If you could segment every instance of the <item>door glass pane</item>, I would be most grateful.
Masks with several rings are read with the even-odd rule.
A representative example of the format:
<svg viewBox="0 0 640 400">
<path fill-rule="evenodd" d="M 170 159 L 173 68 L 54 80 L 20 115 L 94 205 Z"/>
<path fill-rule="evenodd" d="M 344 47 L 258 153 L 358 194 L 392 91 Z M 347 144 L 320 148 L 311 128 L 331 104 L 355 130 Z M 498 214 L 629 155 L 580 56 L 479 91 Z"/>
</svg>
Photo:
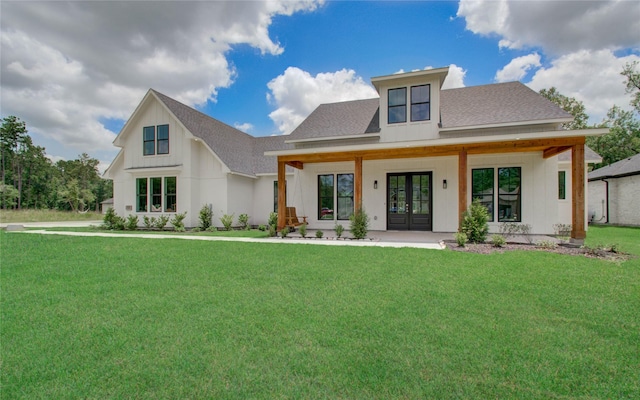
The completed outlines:
<svg viewBox="0 0 640 400">
<path fill-rule="evenodd" d="M 398 194 L 398 205 L 397 214 L 405 214 L 406 210 L 406 204 L 407 200 L 406 193 L 406 176 L 398 176 L 398 186 L 397 190 Z"/>
<path fill-rule="evenodd" d="M 414 175 L 412 178 L 412 210 L 413 214 L 429 214 L 429 175 Z"/>
<path fill-rule="evenodd" d="M 390 176 L 389 178 L 388 191 L 389 195 L 388 202 L 388 212 L 391 214 L 396 214 L 398 211 L 398 176 Z"/>
</svg>

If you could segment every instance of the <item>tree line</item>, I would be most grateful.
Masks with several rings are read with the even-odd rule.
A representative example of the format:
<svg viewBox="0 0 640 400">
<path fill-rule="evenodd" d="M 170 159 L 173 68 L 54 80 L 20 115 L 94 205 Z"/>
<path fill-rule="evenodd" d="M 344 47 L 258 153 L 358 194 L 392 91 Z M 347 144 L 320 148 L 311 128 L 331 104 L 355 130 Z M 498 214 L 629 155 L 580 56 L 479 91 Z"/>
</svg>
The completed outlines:
<svg viewBox="0 0 640 400">
<path fill-rule="evenodd" d="M 99 161 L 84 153 L 74 160 L 63 160 L 53 163 L 46 155 L 44 147 L 35 145 L 28 133 L 25 122 L 14 116 L 9 116 L 2 119 L 0 130 L 0 208 L 5 209 L 55 209 L 84 212 L 90 210 L 99 210 L 100 203 L 113 196 L 112 182 L 101 178 L 97 168 Z"/>
<path fill-rule="evenodd" d="M 624 78 L 625 90 L 631 97 L 630 103 L 634 109 L 628 111 L 614 105 L 610 108 L 605 119 L 600 123 L 593 125 L 588 124 L 589 116 L 586 114 L 584 104 L 572 97 L 563 96 L 555 87 L 540 90 L 540 94 L 553 102 L 574 116 L 574 121 L 564 124 L 565 129 L 608 128 L 610 132 L 604 135 L 587 137 L 586 144 L 603 158 L 602 163 L 595 165 L 595 169 L 603 167 L 640 153 L 640 121 L 637 117 L 640 113 L 640 71 L 637 71 L 638 61 L 625 64 L 621 74 Z"/>
</svg>

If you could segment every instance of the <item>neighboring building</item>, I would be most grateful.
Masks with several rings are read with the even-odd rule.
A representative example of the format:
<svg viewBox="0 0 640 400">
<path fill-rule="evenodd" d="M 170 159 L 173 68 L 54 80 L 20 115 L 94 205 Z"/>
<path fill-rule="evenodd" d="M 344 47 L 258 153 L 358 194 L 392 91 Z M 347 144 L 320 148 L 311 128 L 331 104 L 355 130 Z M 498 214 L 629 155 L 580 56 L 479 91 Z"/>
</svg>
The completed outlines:
<svg viewBox="0 0 640 400">
<path fill-rule="evenodd" d="M 106 214 L 109 208 L 113 208 L 114 204 L 113 198 L 109 198 L 101 202 L 101 212 L 104 214 Z"/>
<path fill-rule="evenodd" d="M 575 180 L 586 182 L 585 136 L 607 133 L 606 129 L 570 131 L 561 129 L 561 124 L 572 120 L 572 116 L 519 82 L 440 90 L 449 68 L 441 68 L 372 78 L 380 98 L 321 105 L 289 135 L 263 138 L 252 137 L 152 90 L 149 91 L 113 143 L 122 149 L 104 175 L 114 181 L 114 208 L 120 215 L 187 212 L 186 226 L 197 226 L 199 211 L 204 204 L 211 204 L 217 220 L 223 214 L 250 214 L 253 225 L 266 223 L 269 213 L 279 209 L 279 228 L 285 225 L 285 206 L 296 206 L 298 216 L 306 215 L 310 229 L 332 229 L 338 222 L 348 227 L 348 217 L 361 204 L 370 216 L 370 230 L 424 230 L 442 232 L 456 232 L 462 213 L 473 198 L 480 198 L 490 211 L 492 230 L 497 231 L 499 222 L 517 222 L 531 225 L 533 233 L 553 233 L 553 225 L 568 221 L 558 202 L 558 170 L 569 171 L 569 221 L 574 226 L 572 237 L 579 239 L 585 237 L 585 185 L 570 185 Z M 561 168 L 558 155 L 568 151 L 576 156 Z"/>
<path fill-rule="evenodd" d="M 588 174 L 588 202 L 589 220 L 593 223 L 604 223 L 624 225 L 640 225 L 640 153 L 636 155 L 619 161 L 608 166 L 595 170 Z"/>
</svg>

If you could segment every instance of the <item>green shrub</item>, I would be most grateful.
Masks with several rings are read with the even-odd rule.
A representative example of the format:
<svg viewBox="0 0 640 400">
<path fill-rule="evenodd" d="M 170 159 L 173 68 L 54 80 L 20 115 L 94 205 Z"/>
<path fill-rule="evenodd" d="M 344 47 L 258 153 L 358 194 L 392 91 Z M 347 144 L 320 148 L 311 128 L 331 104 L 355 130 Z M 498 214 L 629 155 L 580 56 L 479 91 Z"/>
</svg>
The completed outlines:
<svg viewBox="0 0 640 400">
<path fill-rule="evenodd" d="M 462 232 L 456 232 L 454 235 L 454 239 L 455 239 L 458 246 L 461 247 L 465 247 L 468 241 L 468 238 L 466 234 Z"/>
<path fill-rule="evenodd" d="M 275 237 L 277 234 L 276 226 L 274 225 L 269 225 L 268 227 L 269 237 Z"/>
<path fill-rule="evenodd" d="M 487 208 L 483 205 L 482 205 L 478 199 L 474 199 L 474 200 L 467 210 L 463 214 L 463 219 L 461 229 L 461 231 L 467 235 L 469 241 L 475 243 L 481 243 L 485 241 L 489 230 L 488 223 L 489 218 Z"/>
<path fill-rule="evenodd" d="M 336 236 L 339 238 L 341 237 L 344 231 L 344 227 L 340 224 L 336 224 L 334 228 L 335 232 L 336 232 Z"/>
<path fill-rule="evenodd" d="M 494 234 L 493 236 L 492 234 L 491 242 L 494 247 L 498 247 L 499 248 L 503 247 L 506 243 L 506 238 L 505 240 L 504 236 L 498 234 Z"/>
<path fill-rule="evenodd" d="M 262 224 L 258 226 L 258 230 L 262 231 L 266 231 L 267 229 L 265 225 L 263 224 Z"/>
<path fill-rule="evenodd" d="M 307 232 L 307 224 L 302 224 L 299 229 L 299 231 L 300 235 L 304 238 L 306 238 Z"/>
<path fill-rule="evenodd" d="M 211 205 L 208 205 L 204 204 L 199 213 L 199 227 L 202 231 L 207 229 L 212 225 L 213 213 Z"/>
<path fill-rule="evenodd" d="M 558 246 L 556 242 L 549 240 L 542 240 L 536 243 L 537 248 L 538 247 L 546 249 L 554 249 Z"/>
<path fill-rule="evenodd" d="M 103 221 L 102 228 L 109 230 L 124 230 L 125 225 L 125 221 L 123 217 L 118 216 L 113 208 L 109 208 L 103 217 Z"/>
<path fill-rule="evenodd" d="M 139 219 L 137 215 L 130 214 L 127 218 L 124 226 L 126 230 L 136 230 L 138 227 L 138 223 Z"/>
<path fill-rule="evenodd" d="M 278 218 L 278 214 L 274 212 L 271 212 L 268 219 L 268 225 L 273 226 L 276 228 L 277 228 Z"/>
<path fill-rule="evenodd" d="M 143 223 L 146 229 L 151 229 L 155 227 L 156 225 L 156 217 L 150 217 L 146 215 L 144 215 L 143 218 Z"/>
<path fill-rule="evenodd" d="M 184 224 L 184 220 L 186 217 L 187 212 L 185 210 L 185 212 L 177 214 L 176 213 L 170 221 L 170 222 L 173 226 L 176 232 L 183 232 L 185 231 Z"/>
<path fill-rule="evenodd" d="M 204 231 L 209 232 L 216 232 L 218 229 L 214 226 L 212 225 L 210 226 Z"/>
<path fill-rule="evenodd" d="M 352 236 L 356 239 L 364 239 L 368 232 L 368 228 L 369 218 L 367 214 L 363 208 L 358 208 L 355 213 L 350 216 L 350 228 Z"/>
<path fill-rule="evenodd" d="M 323 231 L 319 230 L 318 229 L 315 233 L 315 237 L 318 238 L 322 238 L 323 236 Z"/>
<path fill-rule="evenodd" d="M 249 228 L 248 222 L 249 220 L 249 215 L 247 214 L 240 214 L 238 218 L 238 222 L 242 230 L 248 230 Z"/>
<path fill-rule="evenodd" d="M 153 225 L 158 229 L 162 231 L 169 221 L 169 217 L 165 215 L 160 215 L 156 220 L 155 224 Z"/>
<path fill-rule="evenodd" d="M 191 232 L 198 233 L 196 232 L 201 232 L 201 228 L 199 227 L 193 227 L 191 230 Z"/>
<path fill-rule="evenodd" d="M 290 232 L 289 228 L 287 227 L 286 227 L 282 229 L 280 233 L 283 238 L 286 238 L 287 236 Z"/>
<path fill-rule="evenodd" d="M 224 214 L 220 219 L 220 221 L 226 231 L 230 231 L 234 220 L 234 214 Z"/>
</svg>

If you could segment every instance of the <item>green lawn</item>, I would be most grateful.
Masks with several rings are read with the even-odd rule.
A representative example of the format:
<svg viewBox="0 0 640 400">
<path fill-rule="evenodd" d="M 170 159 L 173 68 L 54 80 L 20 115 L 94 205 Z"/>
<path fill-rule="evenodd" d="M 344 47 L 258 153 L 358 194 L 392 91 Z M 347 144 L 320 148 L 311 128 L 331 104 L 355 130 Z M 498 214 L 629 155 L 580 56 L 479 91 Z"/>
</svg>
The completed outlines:
<svg viewBox="0 0 640 400">
<path fill-rule="evenodd" d="M 40 210 L 32 209 L 26 209 L 22 210 L 0 210 L 0 223 L 7 223 L 32 222 L 48 222 L 71 221 L 81 221 L 102 220 L 104 216 L 101 213 L 93 212 L 80 213 L 76 212 L 52 210 L 44 209 Z"/>
<path fill-rule="evenodd" d="M 350 399 L 429 398 L 640 398 L 640 258 L 620 263 L 540 252 L 510 252 L 488 255 L 431 250 L 140 239 L 55 236 L 0 232 L 1 336 L 1 397 L 32 399 L 71 398 L 346 398 Z M 618 243 L 624 250 L 640 254 L 640 229 L 597 228 L 589 230 L 589 243 Z"/>
</svg>

